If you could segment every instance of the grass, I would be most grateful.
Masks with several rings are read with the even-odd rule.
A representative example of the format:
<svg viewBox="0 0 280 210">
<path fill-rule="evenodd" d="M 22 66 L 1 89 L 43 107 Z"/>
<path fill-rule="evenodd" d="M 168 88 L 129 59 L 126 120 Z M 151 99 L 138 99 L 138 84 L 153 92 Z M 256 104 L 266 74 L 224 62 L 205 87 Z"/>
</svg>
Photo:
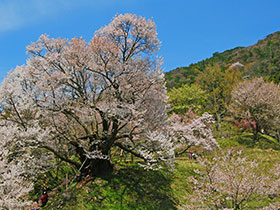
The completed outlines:
<svg viewBox="0 0 280 210">
<path fill-rule="evenodd" d="M 149 209 L 153 210 L 160 209 L 176 209 L 176 201 L 171 186 L 171 173 L 168 171 L 147 171 L 135 164 L 125 164 L 119 166 L 119 169 L 111 176 L 105 179 L 97 178 L 93 180 L 85 180 L 71 187 L 67 190 L 63 190 L 55 195 L 53 195 L 45 209 L 65 209 L 69 210 L 88 209 L 120 209 L 124 210 L 129 209 Z"/>
<path fill-rule="evenodd" d="M 192 184 L 187 180 L 190 176 L 194 175 L 194 170 L 199 168 L 199 166 L 196 162 L 196 161 L 185 158 L 183 159 L 181 158 L 176 160 L 176 167 L 175 169 L 172 177 L 171 188 L 177 201 L 177 208 L 180 206 L 185 204 L 186 200 L 186 195 L 192 193 Z"/>
<path fill-rule="evenodd" d="M 190 160 L 185 157 L 176 159 L 175 168 L 173 172 L 167 170 L 155 171 L 147 171 L 135 164 L 124 164 L 120 165 L 113 175 L 104 179 L 99 178 L 93 179 L 85 179 L 79 183 L 74 183 L 68 190 L 64 189 L 55 195 L 50 192 L 50 201 L 44 209 L 81 210 L 127 210 L 131 209 L 144 210 L 156 210 L 160 209 L 167 210 L 178 209 L 187 202 L 186 197 L 187 194 L 192 194 L 192 185 L 188 180 L 190 176 L 194 175 L 194 170 L 200 168 L 195 160 Z M 258 148 L 248 148 L 239 146 L 237 149 L 243 148 L 244 153 L 249 159 L 262 160 L 266 164 L 262 166 L 263 171 L 268 171 L 275 162 L 279 163 L 280 151 L 263 150 Z M 280 201 L 279 197 L 264 197 L 258 196 L 256 200 L 249 202 L 249 209 L 256 209 L 261 206 L 265 206 L 273 202 Z"/>
<path fill-rule="evenodd" d="M 107 210 L 126 210 L 130 209 L 149 210 L 159 210 L 157 209 L 168 210 L 177 209 L 181 204 L 185 202 L 185 195 L 191 191 L 190 183 L 186 179 L 193 174 L 193 170 L 199 166 L 192 160 L 188 160 L 186 157 L 182 157 L 176 160 L 174 171 L 164 169 L 157 171 L 145 170 L 136 164 L 125 163 L 119 164 L 117 168 L 113 174 L 105 179 L 98 178 L 92 179 L 85 179 L 79 183 L 73 183 L 67 191 L 64 185 L 60 185 L 59 189 L 63 189 L 60 191 L 51 191 L 49 194 L 49 201 L 47 205 L 44 209 L 80 210 L 91 210 L 96 209 Z M 36 196 L 34 192 L 33 197 L 40 197 L 39 192 Z M 63 176 L 62 172 L 59 176 Z"/>
<path fill-rule="evenodd" d="M 140 167 L 134 164 L 122 164 L 113 175 L 105 179 L 98 178 L 94 179 L 85 179 L 79 183 L 73 183 L 68 190 L 64 189 L 60 192 L 50 192 L 50 201 L 44 209 L 79 210 L 127 210 L 131 209 L 144 210 L 159 210 L 157 209 L 168 210 L 177 209 L 182 206 L 187 202 L 185 198 L 187 194 L 192 194 L 192 185 L 187 179 L 194 174 L 194 169 L 199 168 L 195 160 L 189 160 L 186 158 L 181 158 L 176 160 L 175 168 L 173 172 L 167 170 L 155 171 L 147 171 Z M 272 151 L 244 147 L 246 156 L 253 159 L 261 159 L 265 161 L 267 165 L 262 169 L 267 171 L 269 167 L 277 161 L 279 164 L 280 151 Z M 258 199 L 249 203 L 250 209 L 255 209 L 261 205 L 265 206 L 272 202 L 279 200 L 279 198 L 258 197 Z"/>
<path fill-rule="evenodd" d="M 50 198 L 48 204 L 44 209 L 79 210 L 127 210 L 131 209 L 144 210 L 167 210 L 178 209 L 186 203 L 186 194 L 192 194 L 192 184 L 188 181 L 190 176 L 194 175 L 194 170 L 200 168 L 195 160 L 189 160 L 186 155 L 176 158 L 174 170 L 164 169 L 157 171 L 146 171 L 135 163 L 121 162 L 116 163 L 116 168 L 113 174 L 108 177 L 102 179 L 98 178 L 93 179 L 87 178 L 78 183 L 73 183 L 66 191 L 64 180 L 67 172 L 70 181 L 75 174 L 75 171 L 66 165 L 51 172 L 51 174 L 40 177 L 37 182 L 35 190 L 32 195 L 33 198 L 40 196 L 40 186 L 45 182 L 53 191 L 49 192 Z M 237 150 L 242 150 L 245 156 L 258 162 L 263 162 L 260 166 L 265 173 L 276 163 L 280 163 L 280 147 L 278 141 L 267 135 L 262 135 L 256 145 L 253 145 L 252 137 L 250 133 L 241 133 L 243 134 L 233 136 L 228 141 L 221 138 L 218 139 L 221 149 L 226 149 L 233 148 Z M 273 202 L 280 201 L 279 197 L 265 197 L 257 196 L 256 200 L 249 203 L 250 209 L 256 209 L 261 206 L 265 206 Z"/>
</svg>

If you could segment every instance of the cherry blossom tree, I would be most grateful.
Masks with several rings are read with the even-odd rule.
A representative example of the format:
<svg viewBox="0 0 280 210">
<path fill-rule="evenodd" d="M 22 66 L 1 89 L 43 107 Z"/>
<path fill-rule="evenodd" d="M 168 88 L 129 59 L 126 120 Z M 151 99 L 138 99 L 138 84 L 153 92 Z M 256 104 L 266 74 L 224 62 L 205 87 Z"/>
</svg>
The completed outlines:
<svg viewBox="0 0 280 210">
<path fill-rule="evenodd" d="M 267 196 L 275 194 L 279 194 L 280 186 L 280 177 L 279 166 L 272 167 L 271 171 L 263 172 L 260 168 L 260 163 L 248 159 L 243 155 L 241 151 L 237 151 L 229 150 L 209 158 L 199 158 L 198 160 L 201 168 L 199 170 L 195 170 L 196 176 L 191 177 L 190 180 L 194 185 L 193 192 L 187 196 L 188 202 L 183 208 L 188 209 L 251 209 L 248 205 L 248 203 L 260 195 Z"/>
<path fill-rule="evenodd" d="M 19 209 L 24 207 L 30 204 L 30 202 L 27 198 L 27 193 L 31 190 L 33 186 L 32 182 L 27 179 L 27 178 L 23 176 L 24 170 L 25 172 L 24 163 L 22 162 L 13 163 L 15 162 L 9 162 L 1 157 L 0 164 L 1 171 L 0 178 L 0 207 L 6 209 Z"/>
<path fill-rule="evenodd" d="M 249 123 L 254 135 L 254 141 L 257 141 L 258 137 L 258 133 L 262 129 L 269 129 L 278 125 L 280 118 L 280 90 L 279 85 L 274 84 L 273 82 L 269 83 L 265 82 L 262 78 L 254 78 L 256 79 L 241 82 L 236 86 L 232 92 L 232 98 L 230 106 L 229 104 L 229 109 L 235 118 L 240 121 L 245 120 Z"/>
<path fill-rule="evenodd" d="M 5 148 L 5 140 L 10 137 L 11 134 L 14 135 L 16 131 L 12 128 L 8 134 L 6 131 L 6 135 L 1 135 L 0 148 L 1 148 L 0 159 L 0 208 L 7 209 L 20 209 L 30 204 L 26 197 L 27 193 L 32 189 L 33 185 L 30 179 L 28 179 L 29 175 L 26 170 L 24 162 L 25 158 L 18 159 L 12 156 L 11 158 L 12 152 L 6 149 Z"/>
<path fill-rule="evenodd" d="M 193 116 L 189 116 L 192 114 L 179 115 L 173 114 L 170 119 L 170 127 L 171 135 L 174 139 L 173 141 L 177 148 L 185 148 L 184 150 L 177 153 L 178 155 L 185 152 L 193 146 L 201 146 L 206 150 L 211 151 L 220 146 L 218 144 L 213 136 L 213 123 L 215 122 L 211 114 L 205 113 L 201 117 Z"/>
<path fill-rule="evenodd" d="M 1 117 L 3 130 L 16 129 L 20 135 L 10 137 L 9 142 L 5 144 L 11 150 L 19 145 L 21 150 L 27 152 L 32 160 L 36 161 L 44 156 L 45 159 L 56 157 L 74 166 L 81 171 L 82 175 L 90 174 L 94 176 L 104 174 L 112 170 L 111 155 L 112 148 L 118 147 L 143 160 L 145 167 L 154 168 L 163 162 L 167 162 L 174 157 L 172 140 L 166 131 L 168 119 L 165 106 L 167 99 L 163 73 L 161 69 L 162 59 L 155 54 L 159 49 L 160 43 L 157 37 L 156 27 L 153 21 L 131 14 L 116 16 L 109 25 L 102 28 L 96 32 L 89 43 L 81 38 L 74 38 L 70 40 L 59 38 L 51 38 L 47 35 L 41 35 L 39 39 L 27 47 L 27 51 L 30 55 L 26 65 L 18 67 L 10 72 L 0 87 L 1 105 Z M 47 167 L 37 164 L 42 168 Z"/>
</svg>

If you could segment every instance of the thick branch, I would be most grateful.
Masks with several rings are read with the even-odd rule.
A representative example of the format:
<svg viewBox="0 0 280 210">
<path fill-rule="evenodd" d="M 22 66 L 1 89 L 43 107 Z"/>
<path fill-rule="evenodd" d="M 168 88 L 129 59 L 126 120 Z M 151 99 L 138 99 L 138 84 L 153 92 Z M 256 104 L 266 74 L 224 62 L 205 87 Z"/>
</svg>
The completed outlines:
<svg viewBox="0 0 280 210">
<path fill-rule="evenodd" d="M 20 120 L 21 121 L 20 125 L 21 124 L 25 130 L 27 129 L 23 120 L 18 111 L 12 98 L 10 98 L 11 102 L 12 105 L 16 113 L 16 114 Z"/>
<path fill-rule="evenodd" d="M 79 169 L 80 165 L 80 164 L 76 162 L 61 155 L 62 154 L 52 148 L 48 146 L 45 145 L 41 147 L 44 148 L 50 151 L 56 156 L 62 160 L 73 165 L 78 169 Z"/>
<path fill-rule="evenodd" d="M 134 155 L 135 156 L 140 158 L 146 160 L 142 155 L 136 152 L 135 152 L 132 150 L 126 147 L 120 143 L 116 142 L 118 143 L 113 144 L 115 145 L 127 152 L 128 152 Z"/>
<path fill-rule="evenodd" d="M 75 115 L 75 114 L 68 110 L 64 110 L 61 112 L 67 116 L 71 116 L 78 124 L 82 126 L 82 127 L 88 136 L 90 133 L 88 129 L 79 118 L 79 117 Z"/>
<path fill-rule="evenodd" d="M 180 152 L 176 152 L 175 155 L 176 156 L 180 155 L 186 152 L 192 145 L 189 145 L 187 148 Z"/>
</svg>

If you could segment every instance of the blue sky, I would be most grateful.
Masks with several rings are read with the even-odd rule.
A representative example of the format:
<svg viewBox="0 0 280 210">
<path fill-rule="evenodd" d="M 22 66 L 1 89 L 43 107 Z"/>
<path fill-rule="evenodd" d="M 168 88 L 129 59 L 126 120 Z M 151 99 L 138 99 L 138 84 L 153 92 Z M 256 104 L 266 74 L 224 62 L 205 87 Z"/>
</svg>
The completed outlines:
<svg viewBox="0 0 280 210">
<path fill-rule="evenodd" d="M 159 38 L 162 42 L 162 46 L 159 54 L 164 57 L 164 70 L 168 71 L 181 66 L 186 66 L 212 56 L 213 52 L 219 52 L 239 46 L 249 46 L 264 38 L 269 34 L 280 30 L 280 0 L 0 0 L 0 82 L 5 77 L 10 69 L 25 63 L 28 56 L 25 49 L 28 44 L 32 41 L 36 41 L 40 35 L 45 33 L 55 38 L 60 37 L 66 38 L 79 37 L 83 37 L 89 41 L 96 30 L 103 26 L 108 24 L 116 14 L 127 13 L 134 13 L 140 16 L 151 18 L 156 22 Z"/>
</svg>

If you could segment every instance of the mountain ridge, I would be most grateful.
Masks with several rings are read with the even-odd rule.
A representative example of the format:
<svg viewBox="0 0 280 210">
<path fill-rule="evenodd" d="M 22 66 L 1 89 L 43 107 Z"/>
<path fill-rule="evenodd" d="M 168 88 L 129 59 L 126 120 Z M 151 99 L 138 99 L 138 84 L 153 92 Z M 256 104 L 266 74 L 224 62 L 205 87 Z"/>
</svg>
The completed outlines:
<svg viewBox="0 0 280 210">
<path fill-rule="evenodd" d="M 207 66 L 212 66 L 215 64 L 219 64 L 222 70 L 226 70 L 236 63 L 239 63 L 243 66 L 239 66 L 240 70 L 244 77 L 252 77 L 261 76 L 268 80 L 274 81 L 275 83 L 279 83 L 280 79 L 280 30 L 271 34 L 267 35 L 264 39 L 258 40 L 256 44 L 251 45 L 247 47 L 241 47 L 239 46 L 232 49 L 226 50 L 220 53 L 218 52 L 214 52 L 212 57 L 203 60 L 185 67 L 179 67 L 170 71 L 165 73 L 167 88 L 177 87 L 183 84 L 191 84 L 195 82 L 195 79 L 199 73 L 204 72 Z"/>
</svg>

